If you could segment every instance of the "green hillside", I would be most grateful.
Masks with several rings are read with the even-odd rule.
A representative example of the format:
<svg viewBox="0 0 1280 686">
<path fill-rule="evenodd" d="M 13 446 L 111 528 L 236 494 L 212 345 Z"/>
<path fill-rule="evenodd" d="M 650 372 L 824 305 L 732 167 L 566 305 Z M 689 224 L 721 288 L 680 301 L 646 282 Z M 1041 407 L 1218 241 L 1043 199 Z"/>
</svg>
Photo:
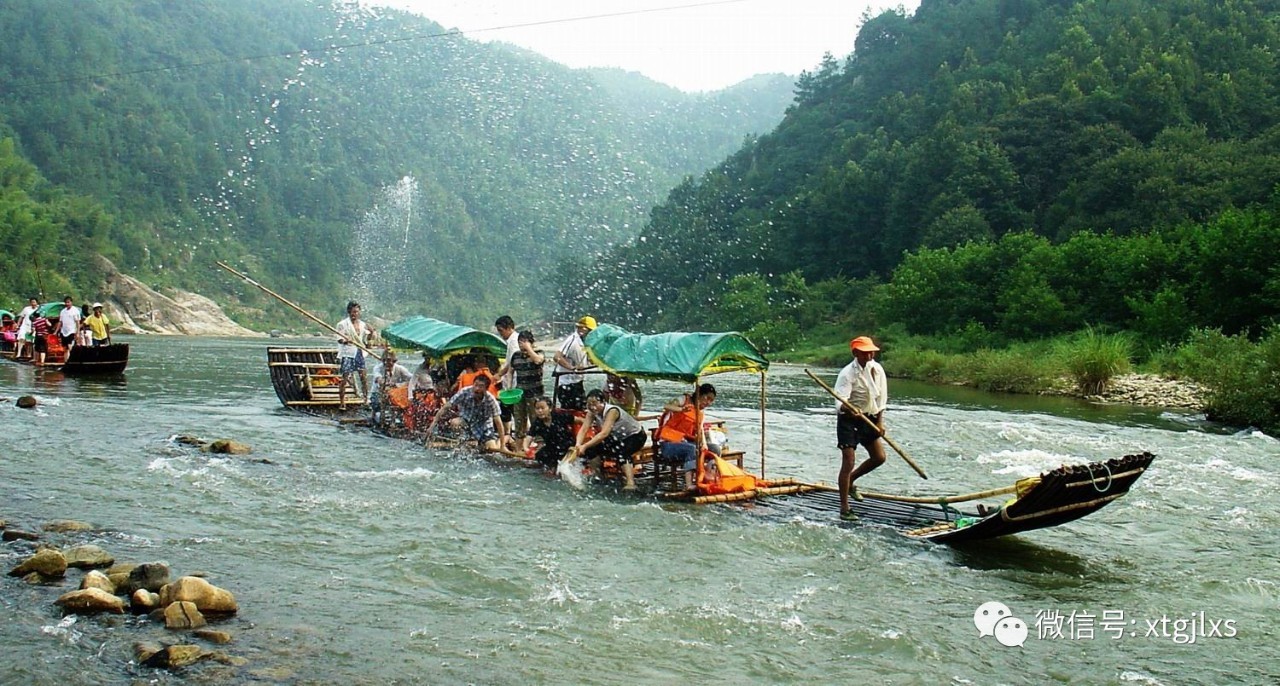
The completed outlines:
<svg viewBox="0 0 1280 686">
<path fill-rule="evenodd" d="M 717 168 L 679 186 L 654 210 L 638 241 L 562 267 L 559 285 L 566 313 L 588 310 L 636 328 L 748 328 L 769 347 L 784 348 L 815 329 L 897 323 L 916 333 L 970 332 L 989 342 L 1053 335 L 1090 325 L 1141 331 L 1162 340 L 1175 340 L 1197 325 L 1257 333 L 1280 312 L 1280 278 L 1272 257 L 1280 244 L 1275 211 L 1280 173 L 1280 6 L 1273 1 L 1173 1 L 926 0 L 912 16 L 893 10 L 869 18 L 858 34 L 855 52 L 800 77 L 797 100 L 777 130 L 748 143 Z"/>
<path fill-rule="evenodd" d="M 0 139 L 7 172 L 0 199 L 14 219 L 0 226 L 5 275 L 0 292 L 8 301 L 36 290 L 92 292 L 98 277 L 86 256 L 97 251 L 150 284 L 180 286 L 213 296 L 249 325 L 280 321 L 281 313 L 213 267 L 214 260 L 229 260 L 306 303 L 328 309 L 352 295 L 367 299 L 382 313 L 427 312 L 449 319 L 484 321 L 499 309 L 527 314 L 546 310 L 552 292 L 541 279 L 551 265 L 590 246 L 607 246 L 634 237 L 648 209 L 683 178 L 703 171 L 739 147 L 747 135 L 771 130 L 791 98 L 791 84 L 774 80 L 738 99 L 663 93 L 662 106 L 639 108 L 627 88 L 508 46 L 474 43 L 416 15 L 300 0 L 77 1 L 18 0 L 0 5 Z M 27 202 L 47 209 L 22 213 Z"/>
</svg>

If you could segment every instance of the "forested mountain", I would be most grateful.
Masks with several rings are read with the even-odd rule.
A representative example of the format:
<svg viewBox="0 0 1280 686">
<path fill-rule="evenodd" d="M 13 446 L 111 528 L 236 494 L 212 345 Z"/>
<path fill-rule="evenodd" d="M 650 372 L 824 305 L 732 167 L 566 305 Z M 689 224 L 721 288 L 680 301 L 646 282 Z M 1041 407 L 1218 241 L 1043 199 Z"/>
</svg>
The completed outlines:
<svg viewBox="0 0 1280 686">
<path fill-rule="evenodd" d="M 263 322 L 262 300 L 212 267 L 216 259 L 230 260 L 305 302 L 330 308 L 351 294 L 372 299 L 386 314 L 413 311 L 482 322 L 499 309 L 526 313 L 544 308 L 551 293 L 538 279 L 548 265 L 588 247 L 595 249 L 634 237 L 648 209 L 687 175 L 700 173 L 740 147 L 747 136 L 773 128 L 791 98 L 791 84 L 774 79 L 711 95 L 684 95 L 648 81 L 574 71 L 512 46 L 476 43 L 417 16 L 326 0 L 15 0 L 0 4 L 0 151 L 0 259 L 5 267 L 0 292 L 7 300 L 39 289 L 92 294 L 96 277 L 84 254 L 99 251 L 124 270 L 154 284 L 181 286 L 213 295 L 243 320 Z"/>
<path fill-rule="evenodd" d="M 653 212 L 639 239 L 602 257 L 563 264 L 559 284 L 567 312 L 589 310 L 636 328 L 748 327 L 774 317 L 761 332 L 794 326 L 801 299 L 825 299 L 818 317 L 857 316 L 864 327 L 877 311 L 924 332 L 976 325 L 1014 336 L 1046 335 L 1099 321 L 1124 327 L 1145 313 L 1180 314 L 1179 322 L 1247 330 L 1280 313 L 1280 272 L 1261 262 L 1276 249 L 1275 199 L 1280 175 L 1280 4 L 1272 0 L 1167 0 L 924 0 L 913 15 L 891 10 L 870 18 L 859 31 L 854 53 L 801 76 L 796 101 L 777 130 L 750 142 L 717 168 L 680 186 Z M 1230 281 L 1254 299 L 1224 306 L 1221 281 Z M 1229 280 L 1220 278 L 1229 261 L 1212 250 L 1231 250 L 1234 243 L 1241 254 Z M 894 272 L 909 251 L 919 251 L 908 272 Z M 1235 315 L 1197 313 L 1194 300 Z M 1153 237 L 1141 250 L 1123 241 L 1129 237 Z M 1215 221 L 1205 241 L 1193 227 Z M 1092 305 L 1108 297 L 1112 307 L 1102 314 Z M 969 292 L 962 307 L 947 299 Z M 1228 207 L 1245 212 L 1217 220 Z M 1100 239 L 1067 241 L 1087 233 Z"/>
</svg>

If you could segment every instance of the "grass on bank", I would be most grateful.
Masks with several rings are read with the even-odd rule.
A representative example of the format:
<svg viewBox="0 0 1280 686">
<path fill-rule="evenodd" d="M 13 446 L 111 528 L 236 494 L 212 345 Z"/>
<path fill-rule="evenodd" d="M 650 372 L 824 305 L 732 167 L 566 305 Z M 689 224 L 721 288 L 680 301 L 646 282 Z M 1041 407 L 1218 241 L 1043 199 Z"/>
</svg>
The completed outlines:
<svg viewBox="0 0 1280 686">
<path fill-rule="evenodd" d="M 1004 344 L 984 338 L 981 331 L 967 331 L 946 337 L 913 336 L 895 327 L 886 327 L 875 336 L 883 350 L 881 360 L 891 375 L 943 384 L 965 385 L 996 392 L 1035 393 L 1066 386 L 1091 396 L 1103 392 L 1114 377 L 1136 371 L 1195 381 L 1207 388 L 1205 412 L 1210 419 L 1234 425 L 1256 427 L 1272 435 L 1280 435 L 1280 325 L 1271 327 L 1256 341 L 1244 335 L 1229 336 L 1211 328 L 1194 331 L 1181 344 L 1148 349 L 1132 333 L 1105 333 L 1090 329 L 1057 338 Z M 776 356 L 788 361 L 839 366 L 849 363 L 848 340 L 829 335 L 819 343 L 802 343 Z"/>
</svg>

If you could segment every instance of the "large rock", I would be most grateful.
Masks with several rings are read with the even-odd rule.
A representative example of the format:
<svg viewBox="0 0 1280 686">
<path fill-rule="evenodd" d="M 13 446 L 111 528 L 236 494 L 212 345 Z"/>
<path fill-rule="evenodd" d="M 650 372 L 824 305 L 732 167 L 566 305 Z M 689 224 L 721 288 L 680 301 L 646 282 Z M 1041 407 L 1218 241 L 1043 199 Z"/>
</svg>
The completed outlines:
<svg viewBox="0 0 1280 686">
<path fill-rule="evenodd" d="M 96 545 L 88 544 L 73 547 L 63 553 L 69 567 L 87 569 L 111 566 L 114 562 L 114 557 Z"/>
<path fill-rule="evenodd" d="M 238 606 L 234 597 L 230 592 L 216 586 L 201 578 L 185 576 L 164 587 L 160 590 L 161 606 L 167 606 L 173 602 L 188 601 L 193 602 L 202 613 L 228 614 L 238 612 Z"/>
<path fill-rule="evenodd" d="M 186 629 L 195 629 L 205 626 L 207 622 L 195 604 L 188 601 L 180 601 L 169 604 L 164 610 L 164 619 L 166 628 L 175 630 Z"/>
<path fill-rule="evenodd" d="M 206 629 L 199 629 L 193 632 L 195 636 L 216 644 L 225 644 L 231 642 L 233 639 L 230 633 L 222 631 L 204 628 Z"/>
<path fill-rule="evenodd" d="M 110 261 L 97 255 L 97 267 L 105 276 L 105 284 L 101 291 L 105 314 L 110 318 L 113 331 L 136 330 L 168 334 L 239 336 L 259 336 L 264 335 L 242 327 L 230 319 L 215 302 L 204 296 L 174 289 L 162 294 L 130 276 L 120 273 Z"/>
<path fill-rule="evenodd" d="M 132 611 L 138 614 L 146 614 L 160 607 L 160 599 L 158 594 L 144 589 L 137 589 L 130 597 Z"/>
<path fill-rule="evenodd" d="M 146 563 L 138 565 L 131 570 L 124 582 L 117 584 L 117 589 L 120 593 L 128 595 L 139 589 L 145 589 L 149 591 L 158 592 L 164 586 L 170 582 L 170 571 L 167 565 L 160 563 Z"/>
<path fill-rule="evenodd" d="M 67 568 L 67 562 L 61 551 L 47 548 L 38 551 L 32 556 L 9 572 L 10 576 L 23 577 L 33 572 L 37 573 L 45 578 L 60 578 L 64 576 Z"/>
<path fill-rule="evenodd" d="M 29 395 L 25 395 L 17 398 L 16 405 L 18 408 L 27 409 L 35 408 L 38 404 L 37 399 L 33 396 Z"/>
<path fill-rule="evenodd" d="M 55 604 L 63 608 L 65 612 L 81 614 L 91 614 L 101 612 L 107 612 L 119 614 L 124 613 L 124 601 L 119 597 L 98 588 L 87 588 L 66 593 L 56 600 Z"/>
<path fill-rule="evenodd" d="M 252 448 L 248 445 L 227 439 L 220 439 L 211 442 L 208 446 L 208 451 L 217 454 L 226 454 L 241 455 L 252 453 Z"/>
<path fill-rule="evenodd" d="M 88 523 L 72 520 L 55 520 L 42 525 L 42 529 L 47 532 L 60 533 L 67 533 L 91 531 L 94 527 Z"/>
<path fill-rule="evenodd" d="M 173 645 L 165 647 L 142 660 L 141 664 L 148 667 L 173 669 L 188 666 L 195 663 L 208 656 L 208 653 L 198 646 L 192 645 Z"/>
<path fill-rule="evenodd" d="M 26 540 L 33 541 L 39 540 L 39 535 L 33 532 L 29 532 L 16 529 L 5 529 L 0 537 L 4 541 Z"/>
<path fill-rule="evenodd" d="M 97 570 L 92 570 L 83 577 L 80 585 L 80 589 L 96 588 L 107 592 L 113 595 L 115 594 L 115 586 L 106 574 Z"/>
</svg>

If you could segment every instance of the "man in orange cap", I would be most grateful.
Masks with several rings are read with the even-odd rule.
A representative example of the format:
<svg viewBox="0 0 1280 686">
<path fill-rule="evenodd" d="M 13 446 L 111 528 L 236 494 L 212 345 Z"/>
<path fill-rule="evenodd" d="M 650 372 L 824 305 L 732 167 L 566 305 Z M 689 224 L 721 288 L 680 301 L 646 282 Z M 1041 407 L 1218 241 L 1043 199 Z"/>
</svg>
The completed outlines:
<svg viewBox="0 0 1280 686">
<path fill-rule="evenodd" d="M 883 464 L 886 458 L 883 442 L 883 412 L 887 404 L 887 378 L 883 369 L 873 358 L 879 349 L 869 336 L 860 336 L 850 340 L 850 349 L 854 359 L 838 375 L 834 390 L 838 396 L 863 413 L 875 426 L 849 412 L 842 403 L 837 403 L 837 444 L 841 451 L 842 463 L 838 478 L 841 518 L 847 520 L 857 518 L 849 511 L 849 496 L 852 491 L 854 499 L 861 500 L 853 483 L 859 478 Z M 855 465 L 856 449 L 859 444 L 866 448 L 869 457 L 860 465 Z"/>
</svg>

